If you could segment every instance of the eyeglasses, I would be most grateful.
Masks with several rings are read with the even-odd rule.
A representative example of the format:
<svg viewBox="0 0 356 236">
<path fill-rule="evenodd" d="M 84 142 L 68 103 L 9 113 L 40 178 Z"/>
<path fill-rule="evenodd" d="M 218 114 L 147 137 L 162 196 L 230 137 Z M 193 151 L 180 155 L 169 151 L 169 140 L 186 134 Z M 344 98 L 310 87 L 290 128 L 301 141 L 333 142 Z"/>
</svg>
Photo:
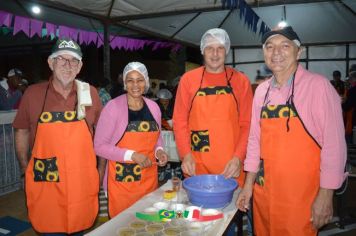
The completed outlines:
<svg viewBox="0 0 356 236">
<path fill-rule="evenodd" d="M 80 60 L 74 58 L 70 59 L 67 59 L 60 56 L 54 58 L 57 62 L 59 66 L 63 66 L 66 65 L 67 61 L 68 62 L 70 66 L 75 67 L 79 65 L 80 61 Z"/>
</svg>

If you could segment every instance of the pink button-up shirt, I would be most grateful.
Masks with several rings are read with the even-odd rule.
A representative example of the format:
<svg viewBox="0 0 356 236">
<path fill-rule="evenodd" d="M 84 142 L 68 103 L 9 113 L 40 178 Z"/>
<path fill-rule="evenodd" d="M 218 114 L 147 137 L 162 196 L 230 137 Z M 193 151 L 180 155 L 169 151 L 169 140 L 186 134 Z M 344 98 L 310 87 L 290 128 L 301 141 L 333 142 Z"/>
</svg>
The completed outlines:
<svg viewBox="0 0 356 236">
<path fill-rule="evenodd" d="M 341 101 L 340 98 L 328 80 L 324 78 L 320 75 L 309 72 L 299 65 L 296 73 L 294 85 L 294 103 L 298 113 L 306 128 L 321 147 L 320 182 L 320 187 L 328 189 L 336 189 L 340 187 L 345 177 L 344 169 L 346 160 L 346 147 L 344 127 L 342 117 Z M 259 86 L 256 91 L 253 102 L 252 117 L 248 143 L 247 154 L 244 164 L 245 171 L 256 173 L 259 169 L 260 153 L 260 115 L 266 93 L 269 87 L 268 104 L 273 105 L 285 104 L 291 93 L 291 83 L 287 83 L 283 87 L 279 88 L 273 86 L 274 78 L 267 80 Z"/>
</svg>

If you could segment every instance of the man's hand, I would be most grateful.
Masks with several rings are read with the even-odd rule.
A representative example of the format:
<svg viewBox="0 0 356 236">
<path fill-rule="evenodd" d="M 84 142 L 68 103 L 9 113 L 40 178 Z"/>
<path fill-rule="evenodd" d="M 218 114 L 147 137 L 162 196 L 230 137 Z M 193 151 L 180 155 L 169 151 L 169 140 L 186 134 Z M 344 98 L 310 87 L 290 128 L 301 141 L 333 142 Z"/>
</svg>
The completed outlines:
<svg viewBox="0 0 356 236">
<path fill-rule="evenodd" d="M 146 156 L 142 154 L 135 152 L 132 155 L 132 160 L 136 163 L 142 168 L 150 167 L 152 164 L 151 160 Z"/>
<path fill-rule="evenodd" d="M 25 173 L 29 160 L 29 139 L 30 133 L 29 129 L 15 129 L 15 144 L 17 157 L 19 162 L 22 173 Z"/>
<path fill-rule="evenodd" d="M 182 164 L 182 169 L 185 174 L 190 176 L 194 176 L 195 174 L 195 162 L 194 158 L 191 153 L 190 153 L 185 156 L 184 156 Z"/>
<path fill-rule="evenodd" d="M 320 188 L 318 193 L 312 205 L 312 213 L 311 220 L 314 227 L 317 230 L 326 224 L 330 222 L 333 216 L 333 193 L 334 191 L 330 189 L 326 189 Z"/>
<path fill-rule="evenodd" d="M 158 160 L 158 165 L 161 166 L 165 166 L 168 160 L 168 156 L 166 152 L 161 149 L 159 149 L 158 151 L 157 149 L 156 156 Z"/>
<path fill-rule="evenodd" d="M 238 157 L 234 156 L 226 165 L 224 170 L 222 174 L 223 176 L 224 174 L 225 178 L 229 178 L 233 177 L 235 178 L 239 177 L 241 168 L 241 162 Z"/>
</svg>

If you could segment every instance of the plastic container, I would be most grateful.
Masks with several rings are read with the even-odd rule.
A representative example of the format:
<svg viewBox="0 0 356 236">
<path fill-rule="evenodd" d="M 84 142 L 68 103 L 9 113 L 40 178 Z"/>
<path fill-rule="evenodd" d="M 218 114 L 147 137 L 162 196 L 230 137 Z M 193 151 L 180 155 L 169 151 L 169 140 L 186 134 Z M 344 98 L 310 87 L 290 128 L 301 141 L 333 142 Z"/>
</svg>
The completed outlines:
<svg viewBox="0 0 356 236">
<path fill-rule="evenodd" d="M 194 205 L 199 206 L 205 208 L 222 208 L 226 206 L 231 202 L 233 196 L 234 190 L 239 186 L 235 179 L 227 179 L 221 175 L 199 175 L 188 178 L 183 181 L 183 186 L 187 193 L 190 202 Z"/>
</svg>

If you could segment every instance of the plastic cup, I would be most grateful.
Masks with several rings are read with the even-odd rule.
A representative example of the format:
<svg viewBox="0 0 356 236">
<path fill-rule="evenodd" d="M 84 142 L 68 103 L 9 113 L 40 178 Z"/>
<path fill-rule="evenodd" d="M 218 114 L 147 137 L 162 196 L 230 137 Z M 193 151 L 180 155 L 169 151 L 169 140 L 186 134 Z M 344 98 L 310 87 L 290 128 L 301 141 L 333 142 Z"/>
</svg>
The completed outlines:
<svg viewBox="0 0 356 236">
<path fill-rule="evenodd" d="M 175 177 L 172 177 L 171 182 L 172 180 L 172 189 L 177 192 L 180 190 L 181 181 L 177 176 L 173 176 Z"/>
</svg>

